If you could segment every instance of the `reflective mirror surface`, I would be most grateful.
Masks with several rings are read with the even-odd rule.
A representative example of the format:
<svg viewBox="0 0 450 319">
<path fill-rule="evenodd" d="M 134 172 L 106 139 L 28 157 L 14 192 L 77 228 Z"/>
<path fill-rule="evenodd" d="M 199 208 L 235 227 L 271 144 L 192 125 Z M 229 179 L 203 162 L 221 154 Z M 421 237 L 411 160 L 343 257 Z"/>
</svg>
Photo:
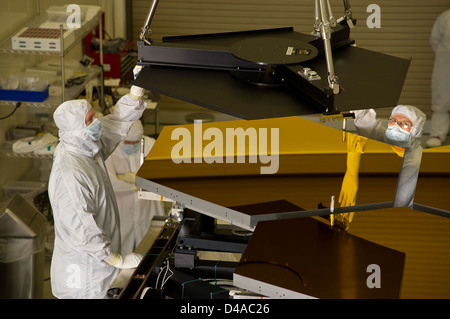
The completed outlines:
<svg viewBox="0 0 450 319">
<path fill-rule="evenodd" d="M 298 117 L 288 117 L 273 119 L 246 121 L 242 120 L 216 123 L 200 123 L 189 125 L 165 127 L 137 176 L 156 182 L 178 191 L 225 207 L 279 200 L 286 200 L 306 210 L 316 210 L 320 203 L 329 208 L 334 195 L 335 206 L 339 207 L 339 200 L 343 179 L 348 167 L 347 154 L 348 140 L 355 135 Z M 387 144 L 368 139 L 358 165 L 358 179 L 356 205 L 383 202 L 389 202 L 394 200 L 402 158 L 396 155 Z M 234 138 L 234 148 L 230 145 Z"/>
</svg>

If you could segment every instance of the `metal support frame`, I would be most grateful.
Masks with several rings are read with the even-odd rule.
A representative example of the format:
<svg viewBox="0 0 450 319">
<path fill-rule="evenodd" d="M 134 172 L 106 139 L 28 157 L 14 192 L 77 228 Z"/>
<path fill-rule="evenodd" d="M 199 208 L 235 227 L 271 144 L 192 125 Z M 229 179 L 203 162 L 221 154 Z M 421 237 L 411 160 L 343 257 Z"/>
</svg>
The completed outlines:
<svg viewBox="0 0 450 319">
<path fill-rule="evenodd" d="M 327 64 L 328 74 L 328 82 L 330 90 L 330 94 L 339 94 L 340 90 L 338 80 L 338 78 L 335 73 L 332 53 L 331 40 L 331 28 L 336 26 L 336 22 L 332 13 L 330 4 L 328 0 L 319 0 L 315 0 L 316 8 L 315 10 L 316 16 L 315 20 L 316 28 L 320 29 L 320 34 L 322 38 L 325 52 L 325 56 Z M 320 24 L 317 26 L 319 12 L 320 10 Z M 319 10 L 317 7 L 319 3 Z"/>
<path fill-rule="evenodd" d="M 349 0 L 343 0 L 344 4 L 345 11 L 344 16 L 344 17 L 340 19 L 343 20 L 345 19 L 350 28 L 353 28 L 354 24 L 353 22 L 351 6 L 350 5 Z"/>
<path fill-rule="evenodd" d="M 62 87 L 61 103 L 66 102 L 65 81 L 66 81 L 65 74 L 65 57 L 64 34 L 64 25 L 60 23 L 60 52 L 61 74 L 61 89 Z M 100 93 L 99 103 L 102 108 L 104 104 L 104 77 L 103 62 L 104 64 L 103 55 L 103 16 L 100 11 L 99 34 L 99 39 L 100 43 L 99 47 L 100 63 L 102 70 L 101 74 Z M 36 14 L 40 16 L 40 5 L 39 0 L 36 0 L 36 6 L 37 10 Z M 101 6 L 101 0 L 98 1 L 100 8 Z"/>
<path fill-rule="evenodd" d="M 62 24 L 60 24 L 60 44 L 61 72 L 61 83 L 62 99 L 61 103 L 62 103 L 66 100 L 65 95 L 65 66 L 64 47 L 64 28 Z"/>
<path fill-rule="evenodd" d="M 99 98 L 100 104 L 99 102 L 101 109 L 102 107 L 103 110 L 105 101 L 104 100 L 104 73 L 103 46 L 103 16 L 100 12 L 99 34 L 99 42 L 100 40 L 99 47 L 100 63 L 102 71 L 101 73 L 100 94 L 100 100 Z M 101 0 L 99 0 L 99 3 L 101 7 Z"/>
<path fill-rule="evenodd" d="M 143 291 L 149 284 L 152 280 L 152 272 L 155 268 L 160 266 L 171 253 L 174 247 L 180 226 L 177 222 L 173 222 L 172 220 L 168 220 L 157 236 L 153 244 L 148 251 L 139 265 L 134 271 L 125 288 L 121 292 L 118 298 L 121 299 L 139 299 Z"/>
<path fill-rule="evenodd" d="M 255 215 L 249 215 L 230 208 L 219 205 L 165 186 L 156 182 L 136 176 L 136 185 L 141 188 L 146 190 L 171 199 L 183 204 L 184 207 L 205 215 L 216 218 L 247 230 L 253 231 L 259 221 L 298 218 L 316 216 L 327 216 L 331 214 L 335 214 L 364 211 L 371 210 L 375 210 L 394 207 L 394 201 L 376 203 L 342 207 L 327 208 L 323 208 L 312 210 L 304 210 L 279 213 Z"/>
<path fill-rule="evenodd" d="M 334 70 L 334 66 L 332 54 L 331 39 L 331 28 L 336 27 L 336 21 L 333 15 L 329 0 L 315 0 L 315 17 L 314 24 L 315 34 L 322 37 L 323 41 L 328 72 L 328 82 L 330 90 L 329 94 L 339 94 L 340 88 L 337 77 Z M 151 6 L 145 23 L 141 30 L 140 36 L 140 40 L 151 46 L 152 44 L 152 39 L 148 40 L 146 36 L 147 34 L 151 34 L 150 26 L 156 11 L 159 0 L 154 0 Z M 344 0 L 345 14 L 347 21 L 351 20 L 351 12 L 349 2 L 349 0 Z"/>
<path fill-rule="evenodd" d="M 333 60 L 333 50 L 354 43 L 349 37 L 349 27 L 353 26 L 349 1 L 344 0 L 345 16 L 336 20 L 333 14 L 329 0 L 315 0 L 315 9 L 314 32 L 310 35 L 296 34 L 293 30 L 271 29 L 187 36 L 164 37 L 162 43 L 154 44 L 151 38 L 151 23 L 154 17 L 159 1 L 154 0 L 151 4 L 145 23 L 142 28 L 138 45 L 138 65 L 178 69 L 182 68 L 203 70 L 208 69 L 219 71 L 229 71 L 241 80 L 252 84 L 288 87 L 294 82 L 294 90 L 289 91 L 294 94 L 298 93 L 311 105 L 328 114 L 337 112 L 335 97 L 342 94 L 341 84 L 335 72 L 335 66 Z M 286 43 L 292 39 L 299 40 L 312 45 L 319 50 L 319 54 L 325 55 L 324 68 L 322 76 L 323 81 L 313 81 L 308 76 L 304 82 L 295 78 L 302 74 L 289 75 L 291 82 L 284 79 L 285 68 L 293 67 L 292 59 L 287 64 L 279 63 L 275 69 L 271 63 L 264 60 L 260 61 L 261 56 L 254 56 L 255 60 L 242 58 L 237 53 L 247 53 L 245 44 L 239 42 L 243 39 L 248 40 L 265 37 L 277 37 L 286 39 Z M 233 39 L 232 44 L 237 46 L 210 46 L 207 39 L 224 38 Z M 147 89 L 156 91 L 160 86 L 149 86 Z M 308 67 L 308 61 L 302 61 L 302 67 Z M 341 82 L 346 83 L 346 77 L 343 73 Z M 195 44 L 188 44 L 192 38 Z M 337 23 L 345 19 L 347 23 Z M 266 52 L 265 46 L 261 52 Z M 348 93 L 343 99 L 348 98 Z"/>
<path fill-rule="evenodd" d="M 145 23 L 141 30 L 140 36 L 139 38 L 147 44 L 152 46 L 152 42 L 151 38 L 149 41 L 146 37 L 146 34 L 151 34 L 151 31 L 150 26 L 154 16 L 159 0 L 154 0 L 151 6 Z"/>
</svg>

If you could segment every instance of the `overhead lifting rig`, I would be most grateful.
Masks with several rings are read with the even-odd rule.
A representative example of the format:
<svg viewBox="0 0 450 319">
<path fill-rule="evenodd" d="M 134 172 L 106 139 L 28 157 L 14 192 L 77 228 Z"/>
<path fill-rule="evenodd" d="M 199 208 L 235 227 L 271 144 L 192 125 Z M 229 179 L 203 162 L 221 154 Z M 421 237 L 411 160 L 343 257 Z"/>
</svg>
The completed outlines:
<svg viewBox="0 0 450 319">
<path fill-rule="evenodd" d="M 410 61 L 356 47 L 350 36 L 350 29 L 356 25 L 349 2 L 344 0 L 344 15 L 336 20 L 328 0 L 315 0 L 314 30 L 309 34 L 295 32 L 293 27 L 208 34 L 163 37 L 162 42 L 155 42 L 152 38 L 151 24 L 159 1 L 155 0 L 152 4 L 138 42 L 138 65 L 143 67 L 136 80 L 135 84 L 153 91 L 244 119 L 255 119 L 321 113 L 327 116 L 349 117 L 349 110 L 397 106 Z"/>
</svg>

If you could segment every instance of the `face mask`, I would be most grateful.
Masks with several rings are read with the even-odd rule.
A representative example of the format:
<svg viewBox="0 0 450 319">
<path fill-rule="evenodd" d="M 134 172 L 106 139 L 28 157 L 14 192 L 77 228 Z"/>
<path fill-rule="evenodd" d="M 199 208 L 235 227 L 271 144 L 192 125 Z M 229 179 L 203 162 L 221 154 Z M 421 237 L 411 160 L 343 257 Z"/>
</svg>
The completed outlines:
<svg viewBox="0 0 450 319">
<path fill-rule="evenodd" d="M 95 119 L 87 128 L 87 133 L 89 136 L 93 141 L 97 141 L 101 138 L 102 132 L 102 127 L 100 121 L 97 119 Z"/>
<path fill-rule="evenodd" d="M 123 150 L 127 155 L 131 155 L 139 151 L 140 149 L 140 143 L 136 143 L 134 144 L 124 144 L 123 146 Z"/>
<path fill-rule="evenodd" d="M 409 132 L 406 131 L 402 129 L 396 124 L 387 128 L 385 135 L 385 142 L 402 148 L 406 148 L 410 146 L 410 137 L 411 139 Z"/>
</svg>

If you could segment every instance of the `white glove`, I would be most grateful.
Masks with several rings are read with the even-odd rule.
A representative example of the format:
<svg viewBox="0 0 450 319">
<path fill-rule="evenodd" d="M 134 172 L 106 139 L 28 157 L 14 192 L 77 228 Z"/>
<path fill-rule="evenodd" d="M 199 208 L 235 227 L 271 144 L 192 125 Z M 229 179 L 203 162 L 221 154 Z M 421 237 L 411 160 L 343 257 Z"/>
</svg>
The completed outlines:
<svg viewBox="0 0 450 319">
<path fill-rule="evenodd" d="M 376 112 L 372 109 L 363 109 L 365 110 L 360 110 L 350 111 L 355 114 L 354 125 L 360 127 L 371 127 L 376 125 Z"/>
<path fill-rule="evenodd" d="M 134 78 L 135 79 L 136 79 L 138 75 L 143 68 L 143 66 L 137 65 L 136 65 L 133 70 Z"/>
<path fill-rule="evenodd" d="M 127 269 L 136 268 L 142 260 L 143 256 L 139 254 L 132 253 L 124 256 L 119 255 L 121 254 L 114 253 L 113 257 L 107 261 L 107 263 L 117 268 L 122 269 Z"/>
<path fill-rule="evenodd" d="M 130 94 L 133 98 L 137 99 L 141 99 L 144 94 L 145 90 L 145 89 L 142 88 L 137 86 L 132 85 L 131 89 L 130 90 Z M 138 75 L 143 68 L 143 66 L 137 65 L 133 68 L 134 79 L 136 79 Z"/>
<path fill-rule="evenodd" d="M 132 85 L 130 91 L 130 96 L 136 99 L 142 99 L 143 96 L 145 92 L 145 89 L 134 85 Z"/>
</svg>

